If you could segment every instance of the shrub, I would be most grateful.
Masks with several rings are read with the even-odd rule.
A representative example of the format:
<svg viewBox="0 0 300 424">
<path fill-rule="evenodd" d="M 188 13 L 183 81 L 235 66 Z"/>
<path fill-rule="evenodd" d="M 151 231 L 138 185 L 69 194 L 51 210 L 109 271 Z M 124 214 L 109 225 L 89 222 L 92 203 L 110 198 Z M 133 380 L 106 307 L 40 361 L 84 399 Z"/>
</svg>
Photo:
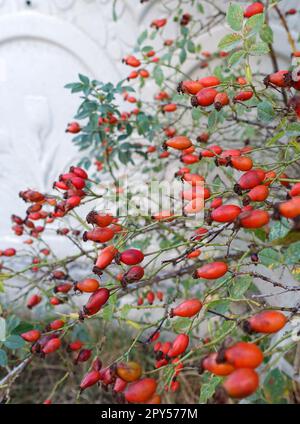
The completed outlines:
<svg viewBox="0 0 300 424">
<path fill-rule="evenodd" d="M 291 292 L 298 294 L 300 247 L 299 235 L 300 195 L 299 163 L 300 109 L 298 56 L 288 22 L 290 11 L 284 13 L 276 3 L 265 8 L 262 2 L 250 4 L 245 10 L 238 4 L 230 4 L 226 13 L 212 3 L 211 15 L 202 20 L 205 8 L 191 0 L 189 13 L 178 6 L 167 19 L 157 19 L 138 37 L 134 53 L 122 59 L 129 70 L 126 78 L 117 84 L 99 82 L 83 75 L 66 87 L 82 99 L 74 121 L 68 124 L 67 131 L 74 135 L 73 141 L 84 154 L 82 161 L 59 176 L 50 194 L 28 189 L 19 194 L 29 206 L 25 217 L 12 215 L 14 233 L 24 239 L 27 249 L 9 247 L 2 251 L 1 288 L 9 293 L 16 286 L 19 292 L 13 294 L 13 301 L 4 302 L 0 321 L 2 378 L 0 385 L 5 399 L 17 376 L 33 361 L 46 361 L 57 354 L 66 365 L 66 375 L 59 378 L 46 402 L 50 401 L 79 367 L 82 378 L 77 388 L 77 397 L 99 382 L 100 390 L 110 388 L 116 401 L 159 403 L 164 400 L 164 392 L 180 392 L 180 383 L 190 378 L 193 389 L 196 379 L 200 385 L 199 403 L 219 403 L 248 397 L 251 402 L 272 403 L 292 401 L 286 390 L 292 384 L 272 361 L 274 353 L 293 361 L 298 340 L 290 324 L 299 313 L 299 303 L 277 303 L 273 296 Z M 287 34 L 292 57 L 289 69 L 279 69 L 269 17 L 270 13 L 277 14 Z M 198 42 L 198 35 L 206 32 L 225 19 L 229 28 L 214 52 L 204 51 Z M 114 329 L 127 327 L 128 340 L 121 355 L 111 351 L 109 327 L 113 323 Z M 169 206 L 157 205 L 148 189 L 154 179 L 169 183 L 170 193 L 163 192 L 163 202 Z M 273 68 L 263 75 L 252 58 L 271 56 Z M 56 255 L 56 246 L 63 241 L 73 247 L 63 255 Z M 177 35 L 172 39 L 166 38 L 165 28 L 177 25 Z M 263 293 L 259 293 L 255 283 L 263 281 Z M 197 69 L 195 80 L 189 74 L 189 69 Z M 54 233 L 57 237 L 51 245 L 48 236 Z M 26 304 L 32 312 L 24 313 L 21 308 Z M 278 388 L 270 389 L 275 378 Z M 277 340 L 271 337 L 281 330 Z"/>
</svg>

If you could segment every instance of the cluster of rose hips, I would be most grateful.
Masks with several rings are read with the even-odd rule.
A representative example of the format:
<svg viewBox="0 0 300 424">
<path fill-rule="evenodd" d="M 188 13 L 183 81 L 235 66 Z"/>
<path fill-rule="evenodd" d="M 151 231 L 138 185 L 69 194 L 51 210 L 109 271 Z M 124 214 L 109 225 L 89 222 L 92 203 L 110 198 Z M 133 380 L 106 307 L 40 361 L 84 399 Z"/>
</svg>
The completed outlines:
<svg viewBox="0 0 300 424">
<path fill-rule="evenodd" d="M 164 294 L 162 291 L 158 290 L 156 292 L 152 290 L 150 290 L 144 295 L 140 295 L 137 300 L 138 307 L 144 304 L 144 299 L 151 305 L 153 304 L 156 298 L 157 298 L 158 301 L 163 301 L 164 295 Z"/>
<path fill-rule="evenodd" d="M 247 342 L 238 342 L 228 347 L 223 346 L 218 352 L 213 352 L 202 359 L 200 366 L 200 372 L 206 370 L 217 376 L 227 376 L 222 384 L 228 396 L 235 398 L 244 398 L 254 393 L 257 389 L 259 385 L 259 377 L 255 370 L 263 362 L 263 353 L 256 344 Z M 269 334 L 276 333 L 284 327 L 287 321 L 285 315 L 279 311 L 266 310 L 256 314 L 241 323 L 245 331 L 249 333 L 254 333 Z"/>
<path fill-rule="evenodd" d="M 142 375 L 142 367 L 136 362 L 131 361 L 127 362 L 120 362 L 104 368 L 100 359 L 97 357 L 93 360 L 89 370 L 82 379 L 79 387 L 81 392 L 98 383 L 106 390 L 111 387 L 113 393 L 119 401 L 127 401 L 133 403 L 160 403 L 161 399 L 159 395 L 155 393 L 157 386 L 156 380 L 152 378 L 140 378 Z M 45 332 L 52 332 L 48 334 L 43 334 L 38 330 L 31 330 L 21 335 L 24 340 L 32 344 L 31 348 L 31 352 L 42 357 L 57 351 L 62 345 L 61 339 L 58 332 L 66 323 L 61 320 L 55 320 L 46 327 Z M 68 344 L 67 349 L 68 352 L 77 352 L 73 361 L 75 365 L 86 362 L 91 358 L 92 350 L 83 348 L 83 344 L 80 340 L 76 340 Z M 44 403 L 51 403 L 51 399 L 47 399 Z"/>
<path fill-rule="evenodd" d="M 273 204 L 268 202 L 267 206 L 269 210 L 273 206 L 273 216 L 276 220 L 281 216 L 292 219 L 297 217 L 300 213 L 300 183 L 296 183 L 290 187 L 288 175 L 284 174 L 277 175 L 275 171 L 269 171 L 254 167 L 253 161 L 249 155 L 252 149 L 250 146 L 240 149 L 223 150 L 219 145 L 209 145 L 199 153 L 195 154 L 196 148 L 188 137 L 184 136 L 176 136 L 165 141 L 165 146 L 182 152 L 180 159 L 184 164 L 196 163 L 204 158 L 210 158 L 214 159 L 217 166 L 229 166 L 244 173 L 238 179 L 234 187 L 234 193 L 242 197 L 243 207 L 233 204 L 223 204 L 223 197 L 216 197 L 211 201 L 210 208 L 206 218 L 208 223 L 216 222 L 223 223 L 235 222 L 238 226 L 249 229 L 259 228 L 265 225 L 269 222 L 270 216 L 268 210 L 254 209 L 253 204 L 266 202 L 272 189 L 272 185 L 278 181 L 282 184 L 282 186 L 290 189 L 286 194 L 289 200 Z M 204 206 L 198 201 L 198 207 L 197 206 L 197 199 L 204 197 L 204 201 L 210 200 L 212 194 L 208 187 L 205 186 L 205 179 L 202 175 L 191 173 L 190 169 L 188 167 L 180 169 L 176 174 L 192 186 L 191 190 L 183 191 L 182 197 L 190 202 L 184 209 L 186 214 L 198 212 Z"/>
<path fill-rule="evenodd" d="M 300 182 L 290 186 L 288 175 L 255 167 L 251 155 L 253 149 L 249 146 L 238 149 L 225 149 L 215 144 L 203 146 L 199 152 L 188 136 L 176 135 L 177 130 L 169 126 L 163 130 L 167 139 L 162 147 L 180 152 L 180 160 L 184 165 L 175 175 L 190 184 L 191 188 L 182 192 L 182 198 L 188 202 L 184 208 L 184 215 L 193 214 L 204 208 L 199 199 L 203 199 L 207 208 L 205 219 L 207 224 L 218 223 L 232 223 L 236 229 L 258 229 L 269 223 L 271 217 L 275 219 L 285 218 L 294 219 L 300 215 Z M 21 191 L 20 196 L 31 205 L 27 210 L 25 219 L 12 215 L 14 234 L 21 236 L 26 231 L 35 239 L 44 231 L 46 224 L 50 224 L 80 205 L 87 194 L 85 190 L 89 181 L 87 173 L 81 167 L 71 167 L 68 173 L 62 174 L 54 184 L 54 188 L 63 192 L 63 200 L 31 190 Z M 91 227 L 82 234 L 83 241 L 102 244 L 92 271 L 99 276 L 113 263 L 123 268 L 115 278 L 124 290 L 128 284 L 139 282 L 144 276 L 143 260 L 145 255 L 141 250 L 131 248 L 121 251 L 114 239 L 119 235 L 126 235 L 126 230 L 111 213 L 91 211 L 85 219 Z M 203 358 L 200 365 L 200 371 L 207 371 L 215 375 L 225 377 L 222 386 L 228 396 L 239 399 L 251 395 L 258 388 L 259 380 L 256 369 L 263 362 L 263 353 L 255 343 L 240 341 L 229 345 L 225 343 L 218 352 L 212 352 Z M 110 387 L 120 401 L 135 403 L 160 403 L 161 399 L 157 391 L 157 381 L 152 378 L 142 377 L 143 371 L 139 363 L 132 361 L 115 363 L 104 368 L 99 358 L 95 358 L 80 384 L 81 391 L 98 384 L 105 388 Z M 102 286 L 96 277 L 73 282 L 64 271 L 53 270 L 50 277 L 56 281 L 50 303 L 55 306 L 67 301 L 71 291 L 90 295 L 79 314 L 79 321 L 99 313 L 109 300 L 112 290 Z M 195 81 L 186 80 L 179 83 L 178 92 L 191 96 L 191 105 L 203 107 L 213 106 L 218 111 L 231 103 L 249 101 L 254 95 L 253 90 L 240 90 L 231 100 L 225 91 L 217 91 L 223 84 L 218 77 L 212 75 Z M 177 378 L 184 370 L 184 357 L 190 344 L 189 334 L 179 333 L 173 341 L 159 341 L 160 331 L 156 330 L 149 341 L 153 344 L 156 369 L 172 365 L 173 375 L 169 386 L 165 390 L 177 391 L 181 386 Z M 231 167 L 240 173 L 230 195 L 236 197 L 240 205 L 226 202 L 226 196 L 214 196 L 202 175 L 191 172 L 189 166 L 202 160 L 214 160 L 217 166 Z M 33 329 L 21 335 L 24 340 L 31 344 L 31 353 L 44 357 L 62 348 L 63 329 L 66 324 L 64 320 L 58 319 L 49 323 L 43 331 Z M 273 334 L 282 329 L 288 320 L 281 311 L 265 310 L 237 323 L 247 333 Z M 205 263 L 193 271 L 194 279 L 216 280 L 231 271 L 225 261 Z M 265 87 L 300 90 L 300 81 L 294 80 L 291 71 L 281 70 L 264 78 Z M 182 301 L 168 312 L 168 317 L 195 318 L 203 308 L 203 302 L 195 297 Z M 68 344 L 67 352 L 76 352 L 74 364 L 86 362 L 91 358 L 93 351 L 85 348 L 79 339 Z M 192 233 L 191 240 L 196 246 L 186 252 L 185 259 L 197 259 L 201 252 L 197 244 L 210 234 L 208 229 L 201 227 Z M 109 133 L 118 122 L 128 120 L 131 114 L 139 114 L 139 108 L 130 113 L 125 112 L 118 118 L 109 112 L 105 118 L 100 117 L 98 123 Z M 131 72 L 127 79 L 146 78 L 150 75 L 139 59 L 132 55 L 124 58 L 124 63 L 138 69 Z M 150 290 L 138 296 L 137 303 L 140 307 L 146 300 L 151 306 L 156 300 L 163 301 L 163 292 Z M 277 181 L 286 191 L 287 199 L 274 204 L 268 199 Z M 264 6 L 258 1 L 245 8 L 244 17 L 249 18 L 264 11 Z M 171 211 L 161 211 L 151 218 L 157 221 L 172 222 L 175 218 Z M 42 301 L 42 296 L 34 293 L 27 301 L 27 308 L 32 309 Z M 66 131 L 77 135 L 82 129 L 78 122 L 71 122 Z M 167 103 L 159 107 L 165 113 L 177 111 L 177 103 Z M 289 103 L 300 117 L 300 100 L 294 95 Z M 164 102 L 171 98 L 167 92 L 161 91 L 154 96 L 157 101 Z M 166 25 L 167 19 L 158 19 L 152 22 L 151 27 L 158 29 Z M 152 49 L 144 55 L 154 64 L 160 60 Z M 209 142 L 209 133 L 203 132 L 197 138 L 197 142 L 205 143 Z M 0 256 L 13 256 L 17 253 L 12 247 L 0 252 Z M 188 25 L 192 15 L 183 14 L 180 21 L 181 26 Z M 130 103 L 136 103 L 137 99 L 124 91 L 123 98 Z M 40 258 L 34 256 L 32 271 L 39 271 Z M 248 83 L 242 76 L 235 82 L 242 87 Z M 69 228 L 62 228 L 57 232 L 65 236 L 70 232 Z M 50 249 L 41 249 L 40 253 L 47 257 L 50 253 Z M 160 158 L 169 157 L 169 150 L 160 153 Z M 148 146 L 148 153 L 156 152 L 156 146 Z M 43 206 L 52 206 L 54 211 L 48 212 Z M 164 45 L 171 45 L 173 40 L 166 40 Z M 43 220 L 43 225 L 34 224 L 38 220 Z M 291 8 L 286 15 L 295 14 Z M 102 163 L 97 160 L 98 167 L 102 169 Z M 208 51 L 204 56 L 210 57 Z"/>
</svg>

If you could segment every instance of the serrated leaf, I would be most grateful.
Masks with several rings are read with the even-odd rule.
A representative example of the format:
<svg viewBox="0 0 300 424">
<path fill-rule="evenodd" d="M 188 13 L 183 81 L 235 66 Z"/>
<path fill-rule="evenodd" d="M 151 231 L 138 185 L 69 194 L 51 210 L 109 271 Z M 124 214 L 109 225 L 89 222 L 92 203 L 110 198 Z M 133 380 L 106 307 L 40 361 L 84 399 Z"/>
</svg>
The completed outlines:
<svg viewBox="0 0 300 424">
<path fill-rule="evenodd" d="M 222 380 L 222 378 L 217 376 L 212 376 L 209 381 L 210 382 L 202 384 L 200 392 L 199 403 L 207 403 L 208 400 L 214 395 L 216 388 L 220 383 Z"/>
<path fill-rule="evenodd" d="M 230 332 L 235 328 L 235 324 L 233 321 L 225 320 L 216 330 L 214 334 L 215 339 L 219 338 L 221 336 Z"/>
<path fill-rule="evenodd" d="M 4 350 L 0 349 L 0 366 L 4 367 L 7 366 L 8 360 L 6 352 Z"/>
<path fill-rule="evenodd" d="M 102 312 L 102 318 L 106 321 L 111 321 L 113 316 L 114 310 L 114 305 L 108 304 L 110 305 L 106 305 Z"/>
<path fill-rule="evenodd" d="M 266 399 L 269 403 L 274 404 L 282 403 L 283 398 L 283 394 L 285 390 L 286 386 L 286 379 L 281 371 L 277 367 L 268 373 L 263 383 L 263 389 Z"/>
<path fill-rule="evenodd" d="M 4 340 L 4 344 L 8 349 L 15 350 L 13 349 L 18 349 L 24 346 L 25 343 L 23 339 L 19 336 L 15 335 L 10 335 L 12 336 L 7 337 L 5 341 Z"/>
<path fill-rule="evenodd" d="M 265 24 L 264 24 L 260 30 L 259 34 L 262 41 L 267 42 L 265 43 L 272 44 L 273 42 L 273 32 L 271 27 Z"/>
<path fill-rule="evenodd" d="M 228 310 L 230 302 L 228 300 L 218 299 L 219 300 L 214 300 L 208 303 L 207 305 L 207 309 L 210 309 L 220 313 L 224 313 Z"/>
<path fill-rule="evenodd" d="M 262 101 L 264 102 L 260 102 L 257 107 L 257 113 L 258 119 L 265 122 L 269 122 L 273 120 L 275 116 L 275 112 L 273 108 L 272 104 L 267 101 Z"/>
<path fill-rule="evenodd" d="M 294 264 L 300 261 L 300 242 L 296 242 L 296 243 L 291 244 L 287 249 L 285 253 L 285 263 L 288 264 Z"/>
<path fill-rule="evenodd" d="M 90 81 L 88 77 L 84 75 L 80 74 L 78 75 L 81 82 L 85 85 L 89 85 Z"/>
<path fill-rule="evenodd" d="M 227 12 L 226 19 L 227 17 L 227 22 L 231 28 L 235 31 L 240 31 L 242 28 L 244 16 L 244 12 L 242 7 L 239 5 L 234 3 L 229 5 Z"/>
<path fill-rule="evenodd" d="M 160 66 L 156 65 L 153 71 L 153 77 L 155 80 L 156 84 L 160 86 L 162 83 L 164 79 L 164 75 L 162 70 Z"/>
<path fill-rule="evenodd" d="M 246 24 L 245 27 L 245 33 L 248 37 L 251 36 L 259 31 L 264 23 L 264 14 L 256 14 L 248 19 Z"/>
<path fill-rule="evenodd" d="M 300 134 L 300 123 L 294 122 L 287 125 L 286 130 L 288 136 L 299 136 Z"/>
<path fill-rule="evenodd" d="M 23 321 L 13 330 L 13 332 L 14 334 L 19 335 L 23 333 L 33 329 L 34 327 L 31 323 Z"/>
<path fill-rule="evenodd" d="M 201 109 L 199 108 L 193 108 L 192 111 L 192 119 L 196 121 L 198 121 L 200 118 L 202 114 Z"/>
<path fill-rule="evenodd" d="M 182 48 L 179 55 L 180 62 L 182 65 L 185 61 L 187 57 L 187 54 L 185 49 L 183 48 Z"/>
<path fill-rule="evenodd" d="M 249 53 L 254 56 L 259 55 L 264 55 L 268 53 L 269 51 L 269 49 L 268 44 L 262 41 L 252 45 L 250 48 Z"/>
<path fill-rule="evenodd" d="M 244 275 L 246 276 L 239 277 L 234 279 L 230 292 L 231 292 L 231 296 L 238 299 L 242 297 L 247 291 L 251 285 L 252 281 L 252 277 L 248 275 Z"/>
<path fill-rule="evenodd" d="M 196 49 L 196 47 L 194 43 L 190 38 L 187 43 L 187 50 L 191 53 L 195 53 Z"/>
<path fill-rule="evenodd" d="M 218 111 L 214 110 L 209 114 L 208 121 L 208 128 L 210 131 L 214 131 L 215 130 L 217 126 L 220 121 L 220 113 Z"/>
<path fill-rule="evenodd" d="M 7 334 L 11 334 L 14 330 L 20 323 L 22 321 L 18 317 L 14 315 L 10 315 L 6 320 Z"/>
<path fill-rule="evenodd" d="M 137 40 L 138 45 L 141 45 L 146 39 L 148 35 L 148 33 L 147 29 L 143 31 L 140 35 Z"/>
<path fill-rule="evenodd" d="M 259 252 L 259 259 L 262 264 L 268 267 L 276 268 L 280 266 L 280 260 L 281 258 L 279 253 L 275 250 L 271 248 L 266 248 Z"/>
<path fill-rule="evenodd" d="M 233 34 L 229 34 L 222 38 L 218 45 L 218 47 L 220 50 L 229 51 L 238 46 L 242 39 L 242 36 L 239 34 L 235 33 Z"/>
<path fill-rule="evenodd" d="M 238 51 L 231 54 L 231 55 L 228 60 L 228 62 L 229 66 L 233 66 L 239 63 L 244 56 L 245 56 L 245 52 L 243 51 Z"/>
<path fill-rule="evenodd" d="M 189 318 L 177 318 L 173 326 L 174 331 L 179 333 L 183 331 L 188 329 L 191 323 Z"/>
<path fill-rule="evenodd" d="M 260 240 L 265 241 L 267 237 L 266 231 L 262 228 L 257 228 L 259 229 L 255 229 L 254 232 L 255 236 L 260 239 Z"/>
<path fill-rule="evenodd" d="M 275 240 L 284 238 L 288 233 L 290 231 L 290 227 L 289 222 L 287 219 L 283 218 L 281 220 L 277 221 L 276 221 L 272 224 L 271 229 L 269 235 L 269 240 L 271 241 L 275 241 Z"/>
<path fill-rule="evenodd" d="M 283 238 L 275 239 L 271 244 L 275 246 L 287 246 L 293 243 L 300 241 L 300 232 L 297 230 L 290 230 Z"/>
</svg>

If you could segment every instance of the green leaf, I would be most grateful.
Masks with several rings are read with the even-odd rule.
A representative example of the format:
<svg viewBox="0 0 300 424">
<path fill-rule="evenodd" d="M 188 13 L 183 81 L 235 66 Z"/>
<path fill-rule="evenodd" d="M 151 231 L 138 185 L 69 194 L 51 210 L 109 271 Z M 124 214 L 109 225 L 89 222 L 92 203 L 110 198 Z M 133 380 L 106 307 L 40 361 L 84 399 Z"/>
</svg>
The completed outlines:
<svg viewBox="0 0 300 424">
<path fill-rule="evenodd" d="M 266 399 L 269 403 L 274 404 L 282 403 L 283 398 L 283 394 L 285 390 L 286 386 L 286 379 L 277 367 L 268 373 L 263 383 L 263 388 Z"/>
<path fill-rule="evenodd" d="M 268 44 L 262 41 L 263 42 L 259 42 L 251 46 L 249 51 L 250 55 L 256 56 L 257 55 L 264 55 L 268 53 L 269 51 L 269 49 Z"/>
<path fill-rule="evenodd" d="M 251 285 L 252 283 L 252 277 L 248 275 L 244 275 L 246 276 L 236 278 L 234 279 L 233 284 L 230 291 L 233 298 L 237 298 L 238 299 L 242 297 L 247 291 Z"/>
<path fill-rule="evenodd" d="M 113 317 L 114 311 L 114 305 L 108 304 L 110 305 L 106 305 L 102 312 L 102 318 L 106 321 L 111 321 Z"/>
<path fill-rule="evenodd" d="M 164 80 L 164 75 L 162 70 L 160 66 L 156 65 L 153 71 L 153 78 L 154 78 L 157 85 L 161 86 Z"/>
<path fill-rule="evenodd" d="M 202 384 L 200 392 L 199 403 L 205 404 L 214 394 L 217 386 L 219 385 L 222 380 L 222 378 L 217 376 L 211 376 L 211 377 L 208 383 L 206 383 Z"/>
<path fill-rule="evenodd" d="M 264 24 L 260 30 L 259 34 L 262 41 L 267 42 L 265 43 L 272 44 L 273 42 L 273 32 L 271 27 L 265 24 Z"/>
<path fill-rule="evenodd" d="M 147 53 L 152 50 L 153 50 L 153 46 L 147 45 L 145 46 L 141 49 L 142 52 Z"/>
<path fill-rule="evenodd" d="M 271 244 L 274 246 L 288 246 L 293 243 L 300 241 L 300 234 L 299 230 L 295 229 L 296 230 L 291 229 L 284 237 L 277 239 L 273 240 Z"/>
<path fill-rule="evenodd" d="M 226 321 L 224 320 L 222 324 L 218 327 L 214 333 L 214 335 L 215 339 L 220 337 L 224 335 L 225 333 L 227 334 L 231 332 L 235 327 L 236 324 L 232 321 Z"/>
<path fill-rule="evenodd" d="M 33 329 L 34 327 L 31 323 L 23 321 L 13 330 L 13 333 L 19 335 L 23 333 Z"/>
<path fill-rule="evenodd" d="M 187 54 L 185 49 L 183 48 L 182 48 L 179 55 L 180 62 L 182 65 L 185 61 L 187 57 Z"/>
<path fill-rule="evenodd" d="M 184 38 L 184 39 L 187 38 L 187 37 L 189 33 L 189 29 L 185 26 L 181 26 L 180 31 Z M 177 42 L 180 43 L 182 42 L 182 45 L 184 45 L 186 41 L 187 40 L 182 40 Z"/>
<path fill-rule="evenodd" d="M 132 308 L 131 305 L 127 304 L 126 304 L 121 308 L 120 312 L 121 318 L 126 319 L 128 315 Z"/>
<path fill-rule="evenodd" d="M 141 45 L 146 39 L 148 35 L 148 33 L 147 29 L 143 31 L 140 35 L 137 40 L 138 45 Z"/>
<path fill-rule="evenodd" d="M 18 317 L 14 315 L 10 315 L 7 319 L 6 321 L 7 333 L 7 334 L 11 334 L 14 330 L 20 323 L 22 321 Z"/>
<path fill-rule="evenodd" d="M 189 39 L 187 43 L 187 50 L 191 53 L 195 53 L 196 49 L 194 42 L 190 39 Z"/>
<path fill-rule="evenodd" d="M 262 101 L 264 102 L 260 102 L 257 107 L 257 113 L 258 119 L 265 122 L 269 122 L 273 120 L 275 116 L 275 112 L 273 108 L 272 104 L 267 101 Z"/>
<path fill-rule="evenodd" d="M 260 240 L 265 241 L 267 237 L 266 231 L 262 228 L 257 228 L 259 229 L 255 229 L 254 232 L 255 236 L 260 239 Z"/>
<path fill-rule="evenodd" d="M 259 31 L 261 31 L 260 30 L 264 23 L 264 14 L 258 14 L 249 18 L 245 26 L 245 33 L 247 36 L 248 37 L 253 35 Z"/>
<path fill-rule="evenodd" d="M 197 9 L 202 15 L 204 12 L 204 8 L 202 4 L 200 3 L 198 3 L 197 5 Z"/>
<path fill-rule="evenodd" d="M 121 163 L 125 165 L 128 165 L 129 162 L 134 163 L 132 160 L 130 151 L 126 150 L 119 150 L 118 155 L 118 157 Z"/>
<path fill-rule="evenodd" d="M 266 248 L 259 252 L 259 258 L 262 264 L 268 267 L 276 268 L 280 266 L 281 260 L 280 254 L 275 250 L 271 248 Z"/>
<path fill-rule="evenodd" d="M 233 34 L 229 34 L 222 38 L 218 45 L 218 47 L 220 50 L 229 51 L 238 46 L 242 39 L 242 36 L 239 34 L 235 33 Z"/>
<path fill-rule="evenodd" d="M 230 302 L 228 300 L 218 299 L 219 300 L 214 300 L 208 303 L 207 305 L 207 309 L 210 309 L 220 313 L 224 313 L 228 310 Z"/>
<path fill-rule="evenodd" d="M 188 329 L 191 323 L 189 318 L 177 318 L 173 326 L 174 331 L 179 333 Z"/>
<path fill-rule="evenodd" d="M 65 85 L 65 88 L 70 89 L 72 93 L 76 93 L 82 91 L 84 87 L 85 86 L 81 83 L 72 83 Z"/>
<path fill-rule="evenodd" d="M 200 118 L 202 114 L 201 109 L 199 108 L 193 108 L 192 111 L 192 119 L 196 121 L 198 121 Z"/>
<path fill-rule="evenodd" d="M 12 350 L 17 349 L 18 349 L 24 346 L 25 343 L 23 339 L 19 336 L 15 335 L 12 335 L 8 337 L 7 338 L 4 342 L 4 344 L 7 348 Z"/>
<path fill-rule="evenodd" d="M 217 127 L 218 123 L 220 122 L 220 118 L 221 116 L 219 111 L 214 110 L 209 114 L 208 121 L 208 128 L 210 131 L 214 131 Z"/>
<path fill-rule="evenodd" d="M 244 16 L 243 15 L 243 9 L 240 5 L 236 4 L 230 4 L 228 8 L 226 18 L 227 18 L 227 22 L 231 28 L 235 31 L 240 31 L 242 28 Z"/>
<path fill-rule="evenodd" d="M 293 123 L 289 123 L 286 128 L 287 134 L 289 136 L 299 136 L 300 134 L 300 123 L 294 122 Z"/>
<path fill-rule="evenodd" d="M 89 85 L 90 81 L 88 77 L 84 75 L 80 74 L 79 73 L 79 78 L 81 82 L 85 85 Z"/>
<path fill-rule="evenodd" d="M 6 352 L 4 350 L 0 349 L 0 366 L 4 367 L 7 366 L 8 360 Z"/>
<path fill-rule="evenodd" d="M 285 263 L 288 264 L 292 264 L 292 265 L 300 261 L 300 242 L 296 242 L 296 243 L 291 244 L 288 248 L 285 253 Z"/>
<path fill-rule="evenodd" d="M 239 63 L 244 56 L 245 56 L 245 52 L 241 50 L 241 51 L 234 52 L 229 58 L 228 60 L 228 64 L 229 66 L 233 66 Z"/>
<path fill-rule="evenodd" d="M 0 341 L 4 341 L 6 337 L 6 322 L 4 318 L 2 317 L 0 317 Z"/>
<path fill-rule="evenodd" d="M 277 221 L 273 222 L 269 235 L 269 240 L 272 241 L 283 238 L 287 235 L 290 229 L 289 223 L 287 219 L 283 218 L 279 221 Z"/>
</svg>

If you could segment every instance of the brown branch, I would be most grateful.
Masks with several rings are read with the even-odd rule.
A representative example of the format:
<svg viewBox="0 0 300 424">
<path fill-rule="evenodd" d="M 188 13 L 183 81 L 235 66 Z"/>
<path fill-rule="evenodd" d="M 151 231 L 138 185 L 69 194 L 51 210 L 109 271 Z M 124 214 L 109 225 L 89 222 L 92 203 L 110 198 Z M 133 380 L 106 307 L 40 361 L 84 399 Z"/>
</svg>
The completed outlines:
<svg viewBox="0 0 300 424">
<path fill-rule="evenodd" d="M 31 361 L 32 359 L 32 355 L 25 359 L 17 366 L 10 371 L 9 372 L 1 381 L 0 379 L 0 403 L 8 396 L 11 384 L 19 377 L 22 372 Z"/>
<path fill-rule="evenodd" d="M 274 8 L 276 11 L 284 28 L 286 31 L 288 37 L 288 41 L 291 47 L 293 54 L 296 50 L 296 45 L 294 40 L 292 36 L 286 20 L 285 17 L 280 10 L 277 4 L 276 6 L 275 4 Z"/>
<path fill-rule="evenodd" d="M 238 273 L 233 273 L 234 276 L 245 275 L 249 275 L 255 278 L 258 278 L 271 284 L 275 287 L 279 287 L 283 289 L 288 292 L 293 291 L 300 291 L 300 286 L 291 286 L 285 285 L 270 278 L 262 274 L 255 272 L 236 272 Z"/>
<path fill-rule="evenodd" d="M 162 281 L 163 281 L 181 276 L 185 275 L 186 274 L 192 274 L 196 267 L 195 263 L 191 265 L 187 266 L 180 269 L 179 270 L 175 270 L 171 272 L 161 274 L 149 279 L 142 280 L 142 281 L 129 288 L 125 291 L 119 293 L 118 298 L 122 297 L 130 293 L 134 292 L 138 289 L 140 289 L 146 286 L 151 286 Z M 232 254 L 231 259 L 235 260 L 241 258 L 243 255 L 243 253 L 239 253 L 234 255 L 233 256 Z M 215 258 L 216 262 L 218 260 L 224 259 L 223 255 L 222 257 Z"/>
</svg>

